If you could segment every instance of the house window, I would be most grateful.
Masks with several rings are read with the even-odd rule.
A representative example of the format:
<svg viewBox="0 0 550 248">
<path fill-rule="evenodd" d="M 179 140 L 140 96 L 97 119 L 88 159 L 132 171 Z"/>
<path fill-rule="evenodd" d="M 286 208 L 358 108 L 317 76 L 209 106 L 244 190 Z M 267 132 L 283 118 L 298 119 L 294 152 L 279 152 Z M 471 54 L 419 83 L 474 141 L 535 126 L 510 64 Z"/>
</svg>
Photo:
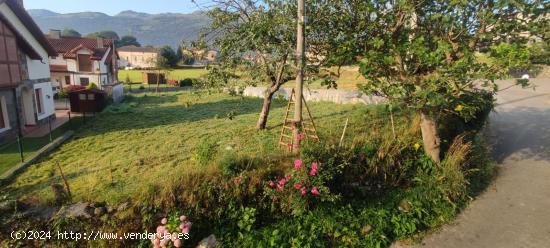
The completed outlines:
<svg viewBox="0 0 550 248">
<path fill-rule="evenodd" d="M 88 94 L 88 100 L 95 100 L 95 95 L 93 94 Z"/>
<path fill-rule="evenodd" d="M 84 86 L 88 86 L 89 84 L 89 78 L 80 78 L 80 85 Z"/>
<path fill-rule="evenodd" d="M 82 54 L 78 54 L 78 57 L 79 71 L 88 72 L 92 72 L 92 64 L 91 57 L 90 55 Z"/>
<path fill-rule="evenodd" d="M 70 85 L 71 83 L 71 77 L 69 76 L 65 76 L 65 83 L 66 85 Z"/>
<path fill-rule="evenodd" d="M 39 115 L 44 113 L 43 102 L 42 98 L 43 94 L 42 93 L 42 89 L 35 89 L 36 104 L 37 108 L 37 112 Z"/>
<path fill-rule="evenodd" d="M 2 132 L 8 129 L 9 129 L 9 125 L 8 116 L 6 105 L 4 97 L 0 97 L 0 132 Z"/>
<path fill-rule="evenodd" d="M 86 100 L 86 94 L 79 94 L 79 100 L 83 101 Z"/>
</svg>

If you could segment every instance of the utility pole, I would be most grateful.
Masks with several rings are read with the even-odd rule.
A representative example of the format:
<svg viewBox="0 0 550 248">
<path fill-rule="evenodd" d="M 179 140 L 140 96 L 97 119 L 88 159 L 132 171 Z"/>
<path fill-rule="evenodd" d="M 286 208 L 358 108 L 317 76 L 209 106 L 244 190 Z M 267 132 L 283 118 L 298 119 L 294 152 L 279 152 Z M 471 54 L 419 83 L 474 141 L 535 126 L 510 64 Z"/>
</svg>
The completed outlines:
<svg viewBox="0 0 550 248">
<path fill-rule="evenodd" d="M 298 69 L 298 73 L 296 78 L 295 95 L 295 104 L 294 119 L 296 126 L 293 133 L 294 145 L 296 146 L 291 149 L 297 151 L 300 146 L 300 140 L 299 135 L 301 131 L 303 131 L 302 125 L 303 85 L 304 76 L 305 58 L 305 38 L 304 34 L 306 18 L 305 17 L 305 0 L 298 0 L 297 27 L 297 42 L 296 57 Z"/>
</svg>

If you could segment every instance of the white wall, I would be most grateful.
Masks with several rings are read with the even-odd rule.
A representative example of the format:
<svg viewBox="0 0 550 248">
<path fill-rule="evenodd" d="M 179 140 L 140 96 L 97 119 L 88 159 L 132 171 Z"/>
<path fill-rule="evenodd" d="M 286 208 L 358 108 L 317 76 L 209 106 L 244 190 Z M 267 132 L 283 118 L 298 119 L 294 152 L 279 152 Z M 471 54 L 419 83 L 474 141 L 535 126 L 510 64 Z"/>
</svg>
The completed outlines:
<svg viewBox="0 0 550 248">
<path fill-rule="evenodd" d="M 52 89 L 52 84 L 49 82 L 45 82 L 47 83 L 42 83 L 34 84 L 34 90 L 38 89 L 42 89 L 42 97 L 41 101 L 43 104 L 44 113 L 40 114 L 38 114 L 38 120 L 41 120 L 50 116 L 54 114 L 55 112 L 55 108 Z"/>
<path fill-rule="evenodd" d="M 32 60 L 27 57 L 27 62 L 29 73 L 29 79 L 33 80 L 50 78 L 50 70 L 48 62 L 48 55 L 46 51 L 34 37 L 26 28 L 12 10 L 8 7 L 6 3 L 0 4 L 0 13 L 8 19 L 8 20 L 30 45 L 35 49 L 43 59 L 42 61 Z"/>
</svg>

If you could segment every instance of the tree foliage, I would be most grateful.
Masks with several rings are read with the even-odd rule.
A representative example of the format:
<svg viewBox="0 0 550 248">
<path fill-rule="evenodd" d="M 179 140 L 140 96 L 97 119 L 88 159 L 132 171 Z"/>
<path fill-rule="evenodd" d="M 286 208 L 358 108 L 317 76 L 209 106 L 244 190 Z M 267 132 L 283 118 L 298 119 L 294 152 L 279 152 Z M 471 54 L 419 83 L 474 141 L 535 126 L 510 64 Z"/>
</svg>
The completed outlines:
<svg viewBox="0 0 550 248">
<path fill-rule="evenodd" d="M 208 13 L 212 20 L 211 26 L 207 31 L 207 37 L 213 37 L 212 42 L 219 50 L 218 59 L 222 67 L 215 69 L 211 77 L 233 75 L 244 75 L 240 77 L 234 77 L 226 79 L 219 78 L 220 81 L 227 82 L 226 87 L 232 87 L 250 85 L 267 85 L 262 110 L 256 127 L 260 129 L 265 128 L 269 113 L 272 97 L 281 87 L 284 83 L 295 78 L 296 74 L 296 59 L 295 55 L 296 43 L 296 20 L 297 10 L 296 1 L 278 0 L 269 0 L 255 1 L 241 0 L 233 1 L 216 0 L 217 6 Z M 316 49 L 312 49 L 307 52 L 311 55 L 307 72 L 317 72 L 321 61 L 314 61 L 323 56 L 316 56 Z M 323 38 L 318 31 L 320 26 L 311 24 L 306 31 L 308 38 L 308 42 Z M 307 15 L 318 16 L 316 6 L 311 6 Z M 320 49 L 326 49 L 321 46 L 314 46 Z M 310 16 L 311 21 L 317 19 Z M 220 70 L 228 72 L 220 74 Z"/>
<path fill-rule="evenodd" d="M 110 39 L 116 41 L 118 41 L 120 38 L 116 32 L 115 31 L 105 30 L 106 31 L 102 31 L 90 33 L 85 36 L 88 38 L 97 38 Z"/>
<path fill-rule="evenodd" d="M 329 11 L 339 12 L 343 15 L 337 19 L 327 21 L 327 29 L 342 33 L 333 40 L 343 45 L 333 57 L 337 61 L 348 58 L 358 58 L 361 62 L 361 73 L 370 83 L 361 86 L 361 90 L 366 93 L 384 96 L 393 103 L 415 109 L 424 117 L 423 134 L 425 146 L 434 160 L 439 161 L 440 150 L 439 121 L 449 115 L 457 115 L 468 121 L 487 104 L 491 104 L 491 98 L 487 99 L 487 93 L 492 94 L 498 89 L 495 80 L 507 76 L 511 68 L 529 68 L 530 56 L 526 46 L 529 36 L 523 35 L 526 31 L 540 29 L 540 23 L 535 21 L 543 11 L 544 6 L 538 1 L 482 1 L 402 1 L 386 0 L 366 1 L 340 0 L 332 2 L 333 6 L 327 7 Z M 479 60 L 478 51 L 482 48 L 489 49 L 489 63 Z M 361 30 L 350 28 L 350 23 L 355 23 Z"/>
<path fill-rule="evenodd" d="M 122 36 L 116 43 L 116 46 L 119 47 L 128 46 L 132 46 L 141 47 L 141 44 L 138 42 L 136 37 L 129 35 L 124 35 L 126 36 Z"/>
<path fill-rule="evenodd" d="M 62 31 L 61 35 L 65 37 L 82 37 L 82 35 L 80 33 L 73 29 L 66 28 Z"/>
<path fill-rule="evenodd" d="M 169 46 L 164 46 L 160 48 L 160 55 L 157 60 L 156 64 L 157 68 L 172 68 L 176 66 L 177 66 L 178 61 L 178 57 L 175 51 Z"/>
</svg>

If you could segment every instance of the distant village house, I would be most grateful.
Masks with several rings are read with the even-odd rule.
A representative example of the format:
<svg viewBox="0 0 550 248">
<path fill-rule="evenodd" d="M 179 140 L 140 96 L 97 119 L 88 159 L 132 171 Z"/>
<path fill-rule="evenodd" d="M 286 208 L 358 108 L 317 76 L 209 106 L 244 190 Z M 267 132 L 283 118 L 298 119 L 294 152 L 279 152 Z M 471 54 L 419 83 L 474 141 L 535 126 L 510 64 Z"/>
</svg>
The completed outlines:
<svg viewBox="0 0 550 248">
<path fill-rule="evenodd" d="M 49 42 L 55 50 L 56 54 L 50 61 L 50 69 L 55 86 L 59 89 L 71 85 L 76 85 L 87 86 L 91 83 L 95 83 L 101 88 L 106 85 L 110 85 L 117 81 L 117 77 L 118 65 L 117 66 L 118 55 L 113 41 L 108 39 L 98 38 L 63 37 L 59 30 L 51 30 L 47 37 Z"/>
<path fill-rule="evenodd" d="M 139 69 L 143 69 L 154 68 L 159 55 L 159 49 L 151 47 L 124 46 L 117 49 L 119 56 L 119 67 L 129 67 Z"/>
</svg>

